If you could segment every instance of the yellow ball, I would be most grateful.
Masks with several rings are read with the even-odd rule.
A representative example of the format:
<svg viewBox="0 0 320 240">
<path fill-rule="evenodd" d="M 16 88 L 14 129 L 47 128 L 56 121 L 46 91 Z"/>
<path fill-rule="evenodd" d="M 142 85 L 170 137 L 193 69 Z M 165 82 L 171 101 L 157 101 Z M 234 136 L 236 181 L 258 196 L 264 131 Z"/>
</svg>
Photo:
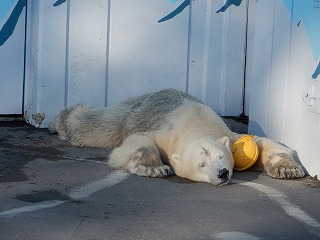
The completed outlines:
<svg viewBox="0 0 320 240">
<path fill-rule="evenodd" d="M 259 153 L 258 147 L 254 140 L 253 136 L 249 135 L 245 135 L 237 140 L 232 146 L 232 154 L 235 162 L 234 167 L 235 170 L 239 171 L 243 171 L 248 169 L 253 166 L 256 161 L 258 157 Z"/>
</svg>

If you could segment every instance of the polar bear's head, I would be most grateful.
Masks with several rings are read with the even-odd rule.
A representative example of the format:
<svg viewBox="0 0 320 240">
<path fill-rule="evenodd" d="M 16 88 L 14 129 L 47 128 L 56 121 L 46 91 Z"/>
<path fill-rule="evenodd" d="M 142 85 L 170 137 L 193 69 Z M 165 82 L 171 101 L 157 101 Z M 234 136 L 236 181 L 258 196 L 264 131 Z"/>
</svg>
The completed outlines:
<svg viewBox="0 0 320 240">
<path fill-rule="evenodd" d="M 214 185 L 226 185 L 229 181 L 233 172 L 234 161 L 232 157 L 229 138 L 228 137 L 224 137 L 218 140 L 206 139 L 200 139 L 193 141 L 182 149 L 180 153 L 176 153 L 172 154 L 171 159 L 171 163 L 175 171 L 176 175 L 196 181 L 201 182 L 206 182 L 210 183 Z"/>
</svg>

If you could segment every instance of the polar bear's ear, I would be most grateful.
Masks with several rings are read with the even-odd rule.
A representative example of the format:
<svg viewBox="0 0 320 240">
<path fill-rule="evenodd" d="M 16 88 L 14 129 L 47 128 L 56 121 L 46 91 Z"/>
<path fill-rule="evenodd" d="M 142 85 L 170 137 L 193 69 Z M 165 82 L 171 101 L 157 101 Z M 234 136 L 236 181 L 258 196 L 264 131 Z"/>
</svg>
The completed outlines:
<svg viewBox="0 0 320 240">
<path fill-rule="evenodd" d="M 176 165 L 180 164 L 181 160 L 180 155 L 175 153 L 171 155 L 171 158 L 174 164 L 175 165 Z"/>
<path fill-rule="evenodd" d="M 219 142 L 226 146 L 230 149 L 231 149 L 230 141 L 228 137 L 226 136 L 223 137 L 217 140 Z"/>
</svg>

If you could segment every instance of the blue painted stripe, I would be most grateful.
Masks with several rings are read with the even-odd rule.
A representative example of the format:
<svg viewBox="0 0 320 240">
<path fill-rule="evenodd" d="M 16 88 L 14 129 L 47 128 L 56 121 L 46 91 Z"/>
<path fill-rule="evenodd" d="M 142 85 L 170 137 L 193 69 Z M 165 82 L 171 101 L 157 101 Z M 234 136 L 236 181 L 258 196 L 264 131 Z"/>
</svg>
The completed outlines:
<svg viewBox="0 0 320 240">
<path fill-rule="evenodd" d="M 231 5 L 240 6 L 240 5 L 242 1 L 243 0 L 227 0 L 224 6 L 223 6 L 215 13 L 225 12 Z"/>
<path fill-rule="evenodd" d="M 58 0 L 52 5 L 55 7 L 56 7 L 66 2 L 66 0 Z"/>
<path fill-rule="evenodd" d="M 0 21 L 2 20 L 9 10 L 13 4 L 15 0 L 3 0 L 1 1 L 0 2 Z"/>
<path fill-rule="evenodd" d="M 319 63 L 316 70 L 315 71 L 312 76 L 313 79 L 316 79 L 320 74 L 320 63 Z"/>
<path fill-rule="evenodd" d="M 1 30 L 0 31 L 0 46 L 2 46 L 13 33 L 15 28 L 23 9 L 26 5 L 26 0 L 19 0 L 12 12 L 9 18 L 3 26 Z"/>
<path fill-rule="evenodd" d="M 172 12 L 158 21 L 160 23 L 168 20 L 173 18 L 180 13 L 188 6 L 190 5 L 190 0 L 185 0 L 181 5 Z"/>
</svg>

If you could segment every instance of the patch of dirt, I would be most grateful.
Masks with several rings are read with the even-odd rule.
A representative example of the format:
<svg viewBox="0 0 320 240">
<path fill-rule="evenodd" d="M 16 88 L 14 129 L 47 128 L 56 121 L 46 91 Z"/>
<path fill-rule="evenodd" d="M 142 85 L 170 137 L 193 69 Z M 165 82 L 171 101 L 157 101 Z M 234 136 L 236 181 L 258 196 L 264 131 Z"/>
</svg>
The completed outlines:
<svg viewBox="0 0 320 240">
<path fill-rule="evenodd" d="M 58 135 L 49 133 L 48 129 L 40 129 L 27 125 L 11 127 L 12 126 L 2 126 L 0 121 L 0 182 L 16 182 L 27 181 L 28 179 L 22 168 L 30 162 L 40 158 L 50 161 L 55 161 L 61 159 L 86 159 L 98 161 L 105 161 L 110 151 L 109 149 L 85 148 L 86 147 L 80 148 L 73 146 L 69 143 L 59 139 Z"/>
<path fill-rule="evenodd" d="M 320 186 L 320 182 L 317 178 L 317 175 L 313 176 L 315 177 L 309 176 L 307 176 L 304 182 L 304 184 L 310 187 L 312 187 L 319 188 Z"/>
<path fill-rule="evenodd" d="M 19 182 L 29 180 L 22 170 L 25 164 L 38 158 L 45 158 L 49 160 L 54 160 L 56 155 L 61 155 L 64 153 L 56 148 L 60 142 L 57 139 L 57 137 L 49 134 L 46 129 L 38 129 L 22 122 L 0 122 L 0 182 Z"/>
</svg>

